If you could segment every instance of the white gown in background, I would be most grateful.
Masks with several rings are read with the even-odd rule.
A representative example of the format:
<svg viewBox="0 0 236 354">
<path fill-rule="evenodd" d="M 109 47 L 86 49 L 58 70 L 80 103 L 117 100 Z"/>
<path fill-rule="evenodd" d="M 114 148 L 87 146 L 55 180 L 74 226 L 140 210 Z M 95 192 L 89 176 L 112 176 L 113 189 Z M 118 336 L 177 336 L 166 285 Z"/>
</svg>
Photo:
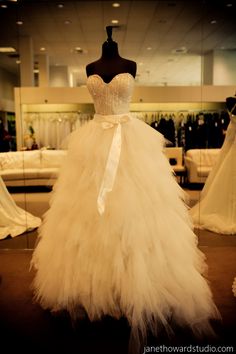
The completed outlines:
<svg viewBox="0 0 236 354">
<path fill-rule="evenodd" d="M 128 73 L 117 74 L 107 85 L 98 74 L 89 76 L 87 86 L 93 98 L 96 112 L 93 120 L 71 134 L 67 155 L 61 168 L 58 180 L 55 185 L 49 209 L 39 230 L 40 238 L 32 258 L 32 264 L 36 270 L 33 286 L 36 299 L 44 309 L 68 310 L 75 318 L 78 310 L 82 305 L 91 320 L 96 320 L 107 314 L 116 317 L 125 316 L 129 322 L 135 339 L 138 332 L 145 335 L 147 327 L 155 332 L 155 324 L 163 325 L 171 333 L 170 318 L 180 325 L 189 326 L 195 334 L 206 335 L 211 332 L 209 318 L 217 318 L 219 315 L 212 298 L 212 293 L 203 274 L 206 270 L 205 257 L 197 246 L 197 238 L 193 232 L 188 209 L 183 201 L 184 193 L 176 181 L 170 165 L 163 152 L 163 136 L 128 112 L 135 79 Z"/>
<path fill-rule="evenodd" d="M 231 114 L 229 125 L 227 129 L 225 139 L 218 158 L 208 177 L 200 196 L 200 200 L 190 211 L 195 228 L 207 229 L 220 234 L 236 234 L 236 117 Z"/>
<path fill-rule="evenodd" d="M 28 212 L 17 206 L 15 202 L 10 194 L 7 189 L 0 175 L 0 239 L 4 239 L 8 236 L 14 237 L 19 235 L 25 232 L 25 231 L 29 231 L 34 229 L 41 225 L 41 219 L 32 215 Z"/>
</svg>

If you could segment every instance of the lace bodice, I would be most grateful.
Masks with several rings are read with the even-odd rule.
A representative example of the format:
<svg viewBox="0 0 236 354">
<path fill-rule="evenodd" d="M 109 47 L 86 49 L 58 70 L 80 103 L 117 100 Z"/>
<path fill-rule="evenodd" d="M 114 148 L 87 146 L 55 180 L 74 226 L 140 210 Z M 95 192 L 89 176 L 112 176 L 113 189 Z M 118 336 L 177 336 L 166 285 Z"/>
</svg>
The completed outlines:
<svg viewBox="0 0 236 354">
<path fill-rule="evenodd" d="M 105 83 L 102 78 L 98 74 L 94 74 L 88 77 L 87 82 L 87 86 L 90 93 L 94 101 L 95 111 L 97 114 L 106 115 L 114 115 L 121 114 L 129 112 L 129 106 L 133 90 L 134 84 L 134 79 L 132 75 L 128 73 L 120 73 L 115 76 L 109 83 Z"/>
</svg>

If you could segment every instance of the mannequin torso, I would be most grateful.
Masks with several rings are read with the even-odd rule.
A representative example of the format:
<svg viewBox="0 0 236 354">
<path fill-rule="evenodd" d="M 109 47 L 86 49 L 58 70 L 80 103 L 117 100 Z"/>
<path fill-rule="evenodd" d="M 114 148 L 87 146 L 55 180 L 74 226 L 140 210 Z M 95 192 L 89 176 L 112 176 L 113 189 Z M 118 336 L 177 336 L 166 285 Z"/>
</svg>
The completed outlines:
<svg viewBox="0 0 236 354">
<path fill-rule="evenodd" d="M 232 115 L 236 115 L 236 96 L 231 96 L 233 97 L 227 97 L 226 100 L 226 105 L 228 110 Z"/>
<path fill-rule="evenodd" d="M 109 83 L 115 76 L 121 73 L 129 73 L 135 78 L 136 74 L 137 66 L 134 61 L 123 58 L 119 55 L 117 42 L 110 40 L 103 43 L 102 50 L 102 54 L 100 59 L 91 63 L 86 66 L 86 72 L 87 76 L 97 74 L 102 78 L 105 83 Z"/>
</svg>

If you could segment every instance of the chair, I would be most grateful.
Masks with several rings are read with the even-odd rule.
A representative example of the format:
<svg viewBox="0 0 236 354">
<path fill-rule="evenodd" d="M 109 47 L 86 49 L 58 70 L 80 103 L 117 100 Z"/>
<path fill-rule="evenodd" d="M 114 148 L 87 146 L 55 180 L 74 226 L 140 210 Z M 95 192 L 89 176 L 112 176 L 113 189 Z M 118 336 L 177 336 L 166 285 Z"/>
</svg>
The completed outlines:
<svg viewBox="0 0 236 354">
<path fill-rule="evenodd" d="M 184 164 L 183 152 L 183 148 L 181 147 L 166 147 L 164 150 L 164 152 L 172 167 L 175 174 L 179 179 L 180 184 L 184 184 L 185 183 L 186 173 L 186 168 Z"/>
</svg>

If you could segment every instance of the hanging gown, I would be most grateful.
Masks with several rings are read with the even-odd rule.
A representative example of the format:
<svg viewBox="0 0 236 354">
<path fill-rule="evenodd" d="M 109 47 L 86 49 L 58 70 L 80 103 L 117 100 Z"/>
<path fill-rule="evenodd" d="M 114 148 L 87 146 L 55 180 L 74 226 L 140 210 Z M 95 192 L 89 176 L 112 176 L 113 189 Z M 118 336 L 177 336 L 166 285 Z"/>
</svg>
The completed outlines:
<svg viewBox="0 0 236 354">
<path fill-rule="evenodd" d="M 220 234 L 236 234 L 236 116 L 231 115 L 230 122 L 227 129 L 225 139 L 218 158 L 207 179 L 203 189 L 200 195 L 200 200 L 190 211 L 195 227 L 201 229 L 207 229 Z"/>
<path fill-rule="evenodd" d="M 93 98 L 96 113 L 92 121 L 71 134 L 67 155 L 54 188 L 50 205 L 40 229 L 40 238 L 33 255 L 32 264 L 36 271 L 33 286 L 36 301 L 45 309 L 68 310 L 72 317 L 77 316 L 77 310 L 81 305 L 91 320 L 97 320 L 106 315 L 117 317 L 125 316 L 131 327 L 131 332 L 135 339 L 138 333 L 145 335 L 147 327 L 155 332 L 155 324 L 164 325 L 167 331 L 171 331 L 169 323 L 170 317 L 180 325 L 187 325 L 196 333 L 201 334 L 210 332 L 209 319 L 219 317 L 208 283 L 202 274 L 206 269 L 205 258 L 198 248 L 196 236 L 193 232 L 187 208 L 183 200 L 184 193 L 176 181 L 171 168 L 163 152 L 163 135 L 129 113 L 129 105 L 134 85 L 134 77 L 128 73 L 122 73 L 115 76 L 109 83 L 105 83 L 100 76 L 95 74 L 88 77 L 87 86 Z"/>
<path fill-rule="evenodd" d="M 10 194 L 7 189 L 0 175 L 0 239 L 4 239 L 8 236 L 14 237 L 20 235 L 26 231 L 30 231 L 40 226 L 41 222 L 40 218 L 34 216 L 20 207 L 18 207 Z"/>
</svg>

